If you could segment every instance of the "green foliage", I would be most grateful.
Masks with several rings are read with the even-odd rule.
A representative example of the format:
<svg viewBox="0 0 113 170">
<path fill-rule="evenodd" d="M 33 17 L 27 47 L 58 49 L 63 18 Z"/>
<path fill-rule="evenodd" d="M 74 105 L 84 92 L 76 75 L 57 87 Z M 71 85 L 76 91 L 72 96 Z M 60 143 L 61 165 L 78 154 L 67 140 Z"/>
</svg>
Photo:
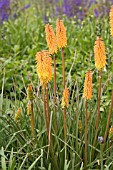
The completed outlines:
<svg viewBox="0 0 113 170">
<path fill-rule="evenodd" d="M 4 154 L 4 148 L 2 147 L 0 151 L 1 159 L 1 164 L 2 170 L 7 170 L 5 169 L 12 170 L 14 170 L 16 166 L 16 162 L 15 157 L 13 159 L 13 147 L 11 151 L 9 161 L 8 159 Z M 8 167 L 7 165 L 8 163 Z M 8 168 L 6 168 L 6 167 L 7 167 Z"/>
</svg>

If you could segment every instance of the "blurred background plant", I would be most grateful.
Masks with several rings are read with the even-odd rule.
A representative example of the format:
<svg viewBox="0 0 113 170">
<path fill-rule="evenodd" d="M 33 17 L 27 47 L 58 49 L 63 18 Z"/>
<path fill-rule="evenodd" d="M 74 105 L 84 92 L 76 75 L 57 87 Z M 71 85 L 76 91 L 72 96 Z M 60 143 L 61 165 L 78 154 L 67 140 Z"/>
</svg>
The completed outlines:
<svg viewBox="0 0 113 170">
<path fill-rule="evenodd" d="M 1 0 L 0 3 L 0 21 L 3 22 L 3 21 L 8 19 L 9 13 L 9 8 L 10 4 L 9 0 Z"/>
<path fill-rule="evenodd" d="M 76 20 L 80 19 L 81 20 L 85 17 L 90 16 L 88 15 L 93 15 L 96 17 L 103 17 L 103 15 L 107 15 L 109 11 L 109 7 L 112 5 L 113 1 L 113 0 L 108 0 L 110 1 L 104 0 L 63 0 L 38 0 L 40 1 L 32 0 L 27 0 L 23 1 L 19 0 L 16 1 L 12 0 L 0 0 L 0 21 L 3 22 L 4 20 L 8 20 L 8 18 L 14 17 L 14 18 L 16 17 L 23 12 L 28 8 L 30 8 L 30 6 L 34 6 L 36 10 L 36 15 L 38 15 L 42 14 L 43 16 L 44 22 L 48 22 L 48 19 L 57 16 L 61 17 L 62 15 L 66 15 L 67 17 L 76 19 Z"/>
</svg>

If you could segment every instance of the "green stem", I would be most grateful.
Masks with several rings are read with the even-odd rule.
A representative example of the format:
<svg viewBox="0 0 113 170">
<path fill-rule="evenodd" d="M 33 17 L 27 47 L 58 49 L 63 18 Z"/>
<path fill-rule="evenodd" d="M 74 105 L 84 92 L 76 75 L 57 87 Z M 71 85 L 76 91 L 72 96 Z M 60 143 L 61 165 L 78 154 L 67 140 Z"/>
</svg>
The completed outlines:
<svg viewBox="0 0 113 170">
<path fill-rule="evenodd" d="M 104 170 L 103 161 L 103 146 L 104 145 L 100 144 L 100 154 L 101 166 L 101 170 Z"/>
<path fill-rule="evenodd" d="M 78 123 L 79 119 L 78 115 L 76 115 L 76 151 L 78 154 Z"/>
</svg>

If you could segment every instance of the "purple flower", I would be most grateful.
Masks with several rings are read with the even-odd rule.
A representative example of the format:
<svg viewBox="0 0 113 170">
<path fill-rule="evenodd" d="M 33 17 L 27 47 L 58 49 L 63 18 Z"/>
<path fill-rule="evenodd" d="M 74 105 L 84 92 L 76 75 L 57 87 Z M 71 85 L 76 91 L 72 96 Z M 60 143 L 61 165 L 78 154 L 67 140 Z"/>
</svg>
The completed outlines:
<svg viewBox="0 0 113 170">
<path fill-rule="evenodd" d="M 3 21 L 8 19 L 8 15 L 4 12 L 6 11 L 2 11 L 1 15 L 1 19 L 2 23 Z"/>
<path fill-rule="evenodd" d="M 71 11 L 71 7 L 67 0 L 64 0 L 64 4 L 63 5 L 64 9 L 64 13 L 69 17 L 71 17 L 72 16 Z"/>
<path fill-rule="evenodd" d="M 10 4 L 10 0 L 0 0 L 0 21 L 3 22 L 3 21 L 8 19 L 9 16 L 8 13 L 9 8 Z"/>
<path fill-rule="evenodd" d="M 49 21 L 49 19 L 47 15 L 45 15 L 44 18 L 44 22 L 46 25 Z"/>
<path fill-rule="evenodd" d="M 91 7 L 92 4 L 96 4 L 98 2 L 95 0 L 90 0 L 88 6 L 88 8 Z M 86 1 L 88 0 L 84 0 Z"/>
<path fill-rule="evenodd" d="M 98 136 L 98 142 L 103 143 L 104 143 L 104 139 L 101 135 L 99 138 Z"/>
<path fill-rule="evenodd" d="M 78 0 L 74 0 L 74 2 L 72 3 L 74 3 L 78 6 L 80 6 L 82 2 L 83 1 Z"/>
<path fill-rule="evenodd" d="M 24 9 L 26 9 L 30 7 L 32 5 L 28 4 L 24 6 Z"/>
<path fill-rule="evenodd" d="M 113 0 L 109 0 L 109 2 L 106 0 L 100 2 L 100 4 L 98 0 L 63 0 L 62 5 L 57 4 L 58 0 L 54 0 L 54 2 L 56 6 L 56 14 L 63 14 L 63 13 L 69 17 L 73 17 L 76 16 L 81 20 L 91 12 L 89 9 L 94 4 L 95 9 L 94 10 L 94 16 L 97 17 L 101 16 L 106 14 L 109 8 L 109 6 L 113 1 Z"/>
<path fill-rule="evenodd" d="M 99 17 L 99 13 L 98 8 L 97 10 L 95 7 L 94 12 L 95 17 Z"/>
</svg>

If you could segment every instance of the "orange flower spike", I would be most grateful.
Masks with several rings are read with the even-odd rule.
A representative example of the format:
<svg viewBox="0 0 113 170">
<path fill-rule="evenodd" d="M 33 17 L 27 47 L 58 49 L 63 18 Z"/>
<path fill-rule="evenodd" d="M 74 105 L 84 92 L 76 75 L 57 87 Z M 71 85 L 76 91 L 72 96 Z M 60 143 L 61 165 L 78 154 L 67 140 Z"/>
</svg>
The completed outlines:
<svg viewBox="0 0 113 170">
<path fill-rule="evenodd" d="M 62 21 L 63 20 L 57 20 L 56 29 L 57 43 L 57 44 L 59 48 L 65 48 L 63 47 L 67 46 L 67 40 L 66 33 L 66 29 Z"/>
<path fill-rule="evenodd" d="M 68 107 L 69 103 L 69 89 L 67 88 L 65 88 L 63 92 L 62 103 L 61 102 L 62 108 L 67 107 Z"/>
<path fill-rule="evenodd" d="M 52 54 L 57 53 L 57 42 L 55 34 L 53 29 L 51 25 L 47 24 L 45 25 L 46 39 L 49 49 L 49 53 Z"/>
<path fill-rule="evenodd" d="M 94 51 L 95 65 L 98 70 L 102 69 L 105 65 L 106 64 L 106 60 L 105 47 L 103 40 L 101 38 L 97 37 L 97 40 L 95 42 Z"/>
<path fill-rule="evenodd" d="M 111 7 L 109 17 L 110 15 L 110 28 L 111 34 L 113 37 L 113 4 Z"/>
<path fill-rule="evenodd" d="M 48 82 L 52 79 L 52 60 L 50 56 L 49 58 L 49 52 L 45 50 L 44 50 L 40 52 L 37 52 L 36 57 L 37 66 L 36 64 L 37 73 L 38 75 L 42 86 L 45 87 Z"/>
<path fill-rule="evenodd" d="M 85 76 L 84 88 L 84 92 L 83 95 L 87 100 L 92 98 L 92 75 L 91 71 L 87 71 L 86 75 Z"/>
</svg>

